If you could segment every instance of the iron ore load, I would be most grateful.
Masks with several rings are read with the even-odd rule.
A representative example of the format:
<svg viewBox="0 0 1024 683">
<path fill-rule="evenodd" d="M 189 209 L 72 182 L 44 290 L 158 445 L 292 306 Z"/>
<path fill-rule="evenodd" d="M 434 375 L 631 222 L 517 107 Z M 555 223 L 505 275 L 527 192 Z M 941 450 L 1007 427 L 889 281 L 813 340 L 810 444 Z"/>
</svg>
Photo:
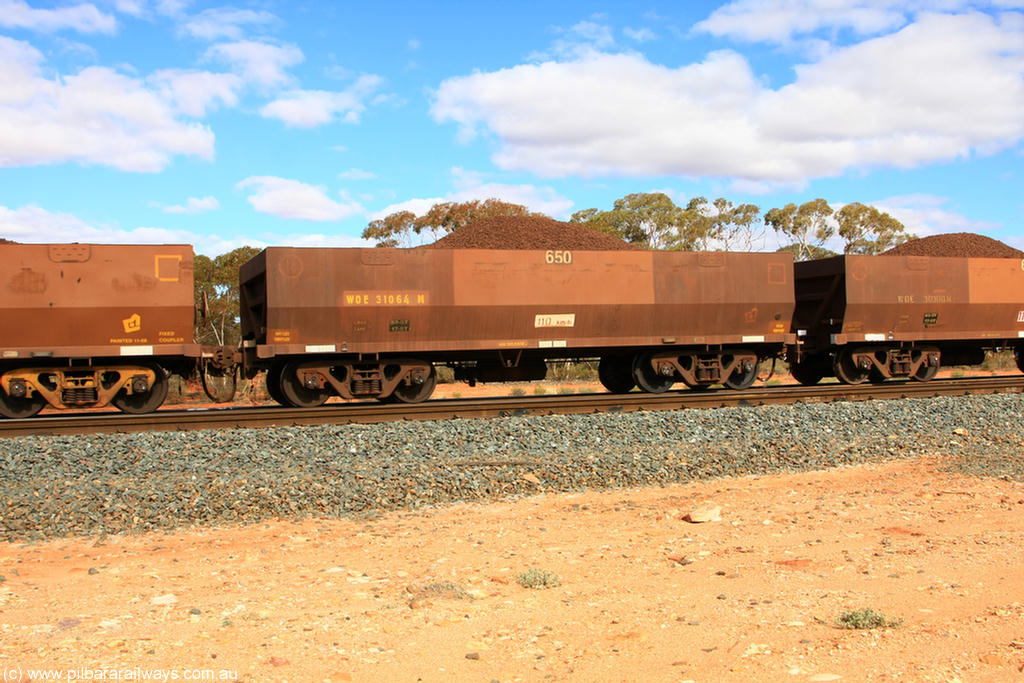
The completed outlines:
<svg viewBox="0 0 1024 683">
<path fill-rule="evenodd" d="M 153 411 L 164 401 L 169 387 L 164 369 L 186 374 L 188 364 L 201 353 L 194 340 L 193 248 L 187 245 L 15 244 L 1 244 L 0 251 L 6 282 L 0 293 L 0 415 L 11 418 L 34 416 L 47 404 L 56 408 L 100 407 L 112 404 L 124 412 L 141 413 Z"/>
<path fill-rule="evenodd" d="M 739 389 L 753 384 L 760 359 L 778 355 L 795 340 L 790 330 L 793 307 L 792 260 L 790 254 L 551 249 L 542 250 L 269 248 L 242 267 L 240 281 L 243 363 L 247 376 L 266 369 L 268 390 L 282 404 L 297 406 L 320 405 L 332 395 L 413 403 L 429 398 L 436 381 L 435 365 L 453 366 L 457 380 L 492 382 L 535 380 L 544 378 L 547 360 L 599 358 L 599 378 L 611 392 L 626 392 L 637 386 L 646 392 L 664 392 L 679 381 L 697 389 L 720 383 Z"/>
</svg>

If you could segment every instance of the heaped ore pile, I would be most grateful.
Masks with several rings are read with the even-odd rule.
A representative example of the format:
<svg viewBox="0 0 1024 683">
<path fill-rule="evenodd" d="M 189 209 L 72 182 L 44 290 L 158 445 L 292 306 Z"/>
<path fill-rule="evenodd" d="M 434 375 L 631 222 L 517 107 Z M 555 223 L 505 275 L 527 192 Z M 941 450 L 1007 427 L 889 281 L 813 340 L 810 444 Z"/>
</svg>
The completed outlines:
<svg viewBox="0 0 1024 683">
<path fill-rule="evenodd" d="M 882 255 L 907 256 L 954 257 L 997 258 L 1024 258 L 1024 252 L 989 237 L 977 234 L 960 232 L 930 236 L 909 241 L 887 251 Z"/>
<path fill-rule="evenodd" d="M 430 248 L 455 249 L 506 249 L 539 250 L 627 250 L 640 248 L 635 245 L 576 223 L 562 222 L 547 218 L 531 217 L 501 216 L 474 221 L 436 241 L 426 246 Z"/>
</svg>

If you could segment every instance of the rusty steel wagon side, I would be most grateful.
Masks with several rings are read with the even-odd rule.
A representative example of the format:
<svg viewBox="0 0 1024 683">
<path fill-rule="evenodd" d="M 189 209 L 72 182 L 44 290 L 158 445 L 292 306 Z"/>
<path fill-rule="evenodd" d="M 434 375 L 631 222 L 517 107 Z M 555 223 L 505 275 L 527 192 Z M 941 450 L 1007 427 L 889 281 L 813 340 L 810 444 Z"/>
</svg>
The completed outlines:
<svg viewBox="0 0 1024 683">
<path fill-rule="evenodd" d="M 933 378 L 941 365 L 973 365 L 983 363 L 986 350 L 1015 349 L 1018 365 L 1024 372 L 1024 261 L 1016 258 L 975 258 L 848 255 L 795 264 L 796 307 L 793 325 L 802 344 L 791 352 L 791 373 L 802 383 L 813 384 L 826 376 L 835 376 L 845 383 L 858 383 L 902 376 L 923 381 Z"/>
<path fill-rule="evenodd" d="M 107 245 L 75 244 L 0 244 L 0 256 L 5 282 L 0 292 L 0 414 L 9 417 L 26 417 L 36 414 L 47 404 L 57 408 L 105 406 L 112 403 L 125 412 L 148 412 L 158 407 L 167 395 L 168 385 L 165 370 L 179 370 L 201 353 L 194 341 L 193 247 L 186 245 Z"/>
<path fill-rule="evenodd" d="M 241 268 L 240 284 L 243 363 L 248 377 L 267 369 L 269 391 L 281 403 L 299 406 L 320 405 L 330 396 L 415 402 L 428 398 L 436 381 L 435 365 L 450 365 L 459 380 L 491 382 L 542 379 L 549 359 L 600 358 L 599 375 L 605 387 L 623 393 L 637 385 L 649 392 L 665 391 L 678 381 L 697 388 L 720 382 L 735 388 L 748 387 L 756 377 L 758 360 L 781 353 L 795 338 L 789 333 L 793 308 L 792 258 L 787 254 L 551 250 L 268 248 Z"/>
</svg>

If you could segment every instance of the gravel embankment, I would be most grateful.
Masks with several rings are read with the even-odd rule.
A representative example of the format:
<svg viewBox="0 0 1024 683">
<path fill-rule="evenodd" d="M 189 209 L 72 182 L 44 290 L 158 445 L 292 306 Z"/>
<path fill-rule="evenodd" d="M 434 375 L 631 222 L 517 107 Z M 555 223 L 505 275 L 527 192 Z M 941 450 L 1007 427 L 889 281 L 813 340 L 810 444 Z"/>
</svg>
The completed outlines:
<svg viewBox="0 0 1024 683">
<path fill-rule="evenodd" d="M 1024 408 L 1024 394 L 647 413 L 580 415 L 362 425 L 14 439 L 3 441 L 0 458 L 0 540 L 20 540 L 256 521 L 262 519 L 345 515 L 535 493 L 664 484 L 698 479 L 814 469 L 924 455 L 948 455 L 950 465 L 968 473 L 1024 479 L 1024 436 L 1020 427 Z"/>
</svg>

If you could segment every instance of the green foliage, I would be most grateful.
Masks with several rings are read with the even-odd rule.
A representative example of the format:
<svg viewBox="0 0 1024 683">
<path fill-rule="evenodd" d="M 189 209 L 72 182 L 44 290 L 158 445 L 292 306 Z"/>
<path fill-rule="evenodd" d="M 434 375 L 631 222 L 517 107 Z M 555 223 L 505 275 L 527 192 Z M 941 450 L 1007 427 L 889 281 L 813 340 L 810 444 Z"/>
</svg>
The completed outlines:
<svg viewBox="0 0 1024 683">
<path fill-rule="evenodd" d="M 517 386 L 512 388 L 510 392 L 510 396 L 517 397 L 524 396 L 526 393 L 525 389 Z"/>
<path fill-rule="evenodd" d="M 517 575 L 517 580 L 520 585 L 526 588 L 535 589 L 545 589 L 555 587 L 561 585 L 559 577 L 550 571 L 532 568 Z"/>
<path fill-rule="evenodd" d="M 547 393 L 547 389 L 543 385 L 539 384 L 533 387 L 533 393 L 536 395 L 543 395 Z"/>
<path fill-rule="evenodd" d="M 202 344 L 235 346 L 240 342 L 239 319 L 239 298 L 238 275 L 239 268 L 260 252 L 259 248 L 244 246 L 212 259 L 204 255 L 197 255 L 194 262 L 194 286 L 196 303 L 200 310 L 205 310 L 205 320 L 199 319 L 196 330 L 196 342 Z"/>
<path fill-rule="evenodd" d="M 585 362 L 564 362 L 555 361 L 548 362 L 546 378 L 554 382 L 579 381 L 597 381 L 598 378 L 597 373 L 596 363 L 584 361 Z"/>
<path fill-rule="evenodd" d="M 685 208 L 679 207 L 665 193 L 634 193 L 616 200 L 609 212 L 592 208 L 575 212 L 570 220 L 650 249 L 683 250 L 709 250 L 713 243 L 724 248 L 751 249 L 763 232 L 758 206 L 751 204 L 734 205 L 730 200 L 719 198 L 712 203 L 703 197 L 692 198 Z"/>
<path fill-rule="evenodd" d="M 402 242 L 407 239 L 414 228 L 416 216 L 410 211 L 399 211 L 382 218 L 371 221 L 362 234 L 362 238 L 375 241 L 377 247 L 395 248 L 401 246 L 410 246 Z"/>
<path fill-rule="evenodd" d="M 822 253 L 831 254 L 821 246 L 836 233 L 832 219 L 834 212 L 825 199 L 818 198 L 807 202 L 798 207 L 791 203 L 780 209 L 774 208 L 765 213 L 764 222 L 778 234 L 793 240 L 792 244 L 779 250 L 792 251 L 797 262 L 822 257 Z"/>
<path fill-rule="evenodd" d="M 400 211 L 370 222 L 362 234 L 363 239 L 375 241 L 377 247 L 411 247 L 418 236 L 425 232 L 439 238 L 477 220 L 499 216 L 541 217 L 543 214 L 531 212 L 526 206 L 505 202 L 492 197 L 483 201 L 477 200 L 462 202 L 444 202 L 433 205 L 424 215 L 419 217 L 408 211 Z"/>
<path fill-rule="evenodd" d="M 992 372 L 1017 369 L 1016 359 L 1013 350 L 1004 350 L 997 352 L 986 352 L 986 357 L 979 369 Z"/>
<path fill-rule="evenodd" d="M 629 242 L 653 249 L 676 248 L 679 241 L 679 229 L 683 211 L 665 193 L 634 193 L 616 200 L 611 211 L 601 211 L 593 208 L 575 212 L 570 221 L 584 224 L 593 229 L 613 235 Z"/>
<path fill-rule="evenodd" d="M 778 248 L 777 252 L 789 252 L 793 254 L 796 261 L 807 260 L 813 260 L 825 258 L 838 255 L 834 252 L 825 248 L 809 244 L 806 248 L 806 257 L 801 259 L 800 254 L 802 249 L 801 245 L 795 243 Z"/>
<path fill-rule="evenodd" d="M 717 198 L 713 204 L 715 208 L 713 235 L 725 251 L 751 251 L 755 249 L 755 243 L 763 241 L 764 231 L 764 225 L 760 219 L 760 208 L 753 204 L 741 204 L 737 206 L 730 201 L 723 198 Z"/>
<path fill-rule="evenodd" d="M 575 388 L 568 386 L 558 386 L 558 394 L 565 395 L 571 394 L 575 393 Z"/>
<path fill-rule="evenodd" d="M 870 608 L 866 608 L 859 610 L 850 610 L 842 612 L 836 619 L 836 627 L 844 629 L 866 630 L 880 628 L 897 628 L 903 624 L 903 619 L 891 620 L 883 614 Z"/>
<path fill-rule="evenodd" d="M 459 600 L 464 599 L 470 599 L 470 595 L 459 585 L 451 581 L 437 581 L 425 585 L 414 592 L 415 597 L 420 598 L 453 599 Z"/>
<path fill-rule="evenodd" d="M 913 238 L 902 223 L 888 214 L 880 211 L 876 208 L 855 202 L 844 206 L 835 214 L 839 226 L 838 233 L 846 241 L 845 252 L 855 254 L 878 254 Z"/>
</svg>

